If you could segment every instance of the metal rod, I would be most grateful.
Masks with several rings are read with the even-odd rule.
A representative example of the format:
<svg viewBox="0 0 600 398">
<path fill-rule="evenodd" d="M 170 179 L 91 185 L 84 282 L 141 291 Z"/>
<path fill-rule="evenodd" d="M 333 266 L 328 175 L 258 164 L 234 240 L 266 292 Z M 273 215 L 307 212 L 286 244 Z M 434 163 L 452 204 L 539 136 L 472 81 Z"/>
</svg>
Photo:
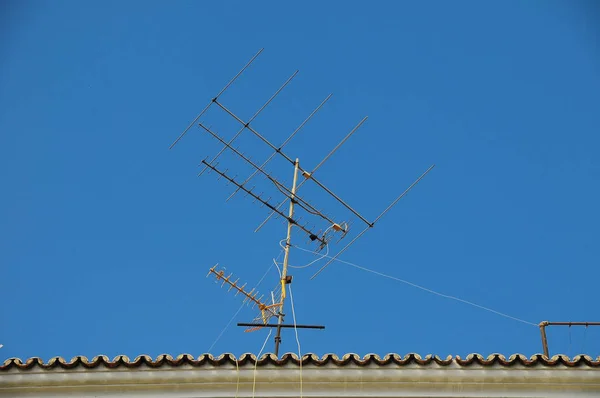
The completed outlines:
<svg viewBox="0 0 600 398">
<path fill-rule="evenodd" d="M 253 162 L 247 157 L 240 152 L 215 133 L 201 123 L 198 124 L 216 139 L 224 145 L 226 149 L 229 149 L 261 173 L 281 190 L 283 190 L 284 195 L 295 198 L 299 202 L 300 206 L 320 217 L 332 224 L 335 222 L 325 215 L 305 200 L 296 196 L 286 187 Z M 307 206 L 310 209 L 306 209 Z"/>
<path fill-rule="evenodd" d="M 356 216 L 368 225 L 370 225 L 369 221 L 366 219 L 350 206 L 338 196 L 329 189 L 319 181 L 313 177 L 309 179 L 315 182 L 315 183 L 333 197 Z M 300 170 L 304 173 L 306 171 L 304 170 Z"/>
<path fill-rule="evenodd" d="M 243 323 L 237 323 L 237 326 L 248 327 L 261 327 L 282 328 L 286 328 L 309 329 L 325 329 L 325 326 L 317 325 L 306 325 L 280 324 L 282 325 L 276 324 L 265 324 Z"/>
<path fill-rule="evenodd" d="M 324 159 L 315 167 L 311 173 L 312 174 L 313 173 L 321 167 L 323 163 L 329 159 L 347 140 L 365 123 L 369 116 L 365 116 L 343 139 L 333 149 L 328 155 L 326 155 Z"/>
<path fill-rule="evenodd" d="M 281 341 L 281 326 L 283 322 L 284 315 L 283 312 L 286 295 L 287 269 L 288 269 L 289 257 L 291 241 L 292 223 L 288 221 L 286 241 L 284 249 L 284 257 L 281 278 L 281 304 L 278 317 L 278 325 L 275 338 L 275 349 L 274 349 L 276 357 L 278 357 L 279 348 Z M 296 158 L 295 163 L 293 180 L 291 192 L 292 192 L 288 215 L 288 220 L 293 218 L 294 211 L 295 197 L 297 186 L 297 180 L 299 168 L 299 160 Z"/>
<path fill-rule="evenodd" d="M 202 160 L 202 163 L 206 165 L 209 169 L 215 172 L 233 184 L 237 186 L 242 190 L 255 199 L 259 201 L 270 209 L 276 211 L 280 216 L 284 218 L 290 223 L 297 226 L 299 228 L 304 232 L 311 237 L 311 240 L 316 240 L 326 245 L 326 241 L 298 223 L 296 220 L 288 218 L 284 213 L 277 209 L 271 204 L 261 199 L 255 194 L 250 190 L 242 186 L 238 183 L 232 178 L 228 176 L 223 172 L 219 170 L 214 166 L 209 164 L 206 160 Z"/>
<path fill-rule="evenodd" d="M 416 180 L 401 194 L 375 219 L 373 223 L 373 225 L 382 217 L 401 199 L 415 186 L 436 166 L 432 165 Z"/>
<path fill-rule="evenodd" d="M 215 98 L 216 99 L 224 93 L 233 83 L 250 65 L 260 54 L 265 48 L 261 48 L 251 59 L 227 84 L 217 95 Z M 208 109 L 212 105 L 213 101 L 211 101 L 201 112 L 190 124 L 181 134 L 170 146 L 169 149 L 172 149 L 183 137 L 189 130 L 200 118 Z"/>
<path fill-rule="evenodd" d="M 353 128 L 335 148 L 309 173 L 305 173 L 308 175 L 314 180 L 313 174 L 324 164 L 326 160 L 328 160 L 347 139 L 356 132 L 361 125 L 366 121 L 368 117 L 365 117 L 357 126 Z M 267 217 L 255 230 L 254 232 L 258 232 L 269 220 L 274 214 L 272 211 Z M 277 210 L 286 203 L 287 199 L 285 199 L 276 206 Z M 310 178 L 305 178 L 305 180 L 301 181 L 298 186 L 298 190 L 306 181 Z"/>
<path fill-rule="evenodd" d="M 302 123 L 281 145 L 279 148 L 280 149 L 284 148 L 289 142 L 304 126 L 321 108 L 327 101 L 331 98 L 332 94 L 329 94 L 325 100 L 321 102 L 321 103 Z M 260 167 L 263 168 L 276 156 L 277 152 L 273 152 L 265 161 Z M 243 185 L 247 183 L 256 175 L 258 171 L 256 170 L 240 185 Z M 229 201 L 240 189 L 236 189 L 225 201 Z"/>
<path fill-rule="evenodd" d="M 256 136 L 270 147 L 276 152 L 283 156 L 286 160 L 292 164 L 294 164 L 294 162 L 290 157 L 286 155 L 278 148 L 269 141 L 263 136 L 255 130 L 249 125 L 252 120 L 245 122 L 233 113 L 233 112 L 217 101 L 214 102 L 222 109 Z"/>
<path fill-rule="evenodd" d="M 549 359 L 549 353 L 547 339 L 545 328 L 547 325 L 548 327 L 548 321 L 544 321 L 539 324 L 541 336 L 543 351 L 544 356 Z"/>
<path fill-rule="evenodd" d="M 248 124 L 251 122 L 245 122 L 242 120 L 231 111 L 225 107 L 216 100 L 215 103 L 240 123 L 246 128 L 253 133 L 260 139 L 278 153 L 285 159 L 289 162 L 293 164 L 293 160 L 287 155 L 281 151 L 281 149 L 277 148 L 269 141 L 263 136 L 255 130 Z M 313 177 L 312 176 L 311 180 L 333 197 L 364 222 L 369 225 L 371 224 L 355 210 L 329 189 L 320 182 Z M 304 174 L 308 174 L 308 171 L 301 168 L 298 170 Z"/>
<path fill-rule="evenodd" d="M 546 357 L 549 358 L 549 352 L 547 339 L 546 330 L 545 330 L 547 326 L 585 326 L 586 328 L 590 326 L 600 326 L 600 322 L 556 322 L 542 321 L 539 325 L 540 329 L 542 344 L 543 352 Z"/>
<path fill-rule="evenodd" d="M 418 178 L 399 196 L 381 213 L 378 217 L 359 234 L 343 248 L 334 256 L 330 258 L 328 262 L 319 269 L 315 274 L 311 276 L 311 280 L 313 279 L 334 261 L 344 252 L 355 242 L 368 230 L 373 227 L 378 220 L 384 215 L 403 197 L 423 178 L 432 170 L 435 165 L 432 165 Z"/>
<path fill-rule="evenodd" d="M 299 70 L 296 70 L 286 81 L 263 105 L 250 119 L 248 123 L 252 121 L 272 102 L 275 98 L 288 84 L 297 74 Z M 228 143 L 231 144 L 235 141 L 247 126 L 243 126 Z M 211 164 L 218 159 L 220 155 L 224 152 L 225 148 L 222 148 L 217 154 L 209 163 Z M 217 105 L 221 106 L 216 97 L 211 101 Z M 198 175 L 202 175 L 206 170 L 206 166 Z"/>
</svg>

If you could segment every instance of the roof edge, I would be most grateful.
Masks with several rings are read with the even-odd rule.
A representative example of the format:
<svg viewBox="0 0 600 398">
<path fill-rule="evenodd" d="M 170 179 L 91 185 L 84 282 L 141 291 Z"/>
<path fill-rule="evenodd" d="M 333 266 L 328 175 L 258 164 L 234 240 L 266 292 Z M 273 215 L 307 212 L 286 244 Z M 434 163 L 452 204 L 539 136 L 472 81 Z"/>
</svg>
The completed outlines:
<svg viewBox="0 0 600 398">
<path fill-rule="evenodd" d="M 168 354 L 159 355 L 154 359 L 147 355 L 141 355 L 132 360 L 124 355 L 115 356 L 112 360 L 104 355 L 96 356 L 90 360 L 84 356 L 76 356 L 70 360 L 60 357 L 54 357 L 45 362 L 40 357 L 33 357 L 24 361 L 19 358 L 8 358 L 0 367 L 0 371 L 7 371 L 12 369 L 27 370 L 36 368 L 40 369 L 72 369 L 80 367 L 87 368 L 135 368 L 145 365 L 151 368 L 156 368 L 164 366 L 173 367 L 188 365 L 196 367 L 205 366 L 213 367 L 228 364 L 239 366 L 249 365 L 256 366 L 272 365 L 276 366 L 293 365 L 300 366 L 300 359 L 295 353 L 287 353 L 278 358 L 272 354 L 265 354 L 258 358 L 253 354 L 247 353 L 236 358 L 232 353 L 225 353 L 215 357 L 210 354 L 203 354 L 197 357 L 189 354 L 182 354 L 175 357 Z M 457 365 L 461 367 L 474 365 L 487 366 L 496 365 L 507 367 L 518 365 L 529 367 L 534 366 L 557 367 L 577 367 L 581 366 L 600 367 L 600 356 L 595 359 L 587 355 L 578 355 L 572 358 L 562 355 L 556 355 L 548 358 L 540 354 L 535 354 L 530 357 L 520 354 L 513 354 L 507 358 L 501 354 L 491 354 L 486 357 L 479 354 L 471 354 L 462 359 L 460 355 L 443 358 L 436 355 L 427 355 L 423 357 L 415 353 L 410 353 L 403 356 L 391 353 L 382 357 L 376 354 L 368 354 L 362 357 L 358 354 L 350 353 L 340 357 L 335 354 L 326 354 L 320 357 L 316 354 L 309 353 L 302 355 L 302 366 L 308 365 L 319 366 L 329 365 L 342 366 L 352 365 L 361 366 L 384 366 L 393 365 L 400 366 L 413 365 L 424 366 L 436 364 L 440 366 Z"/>
</svg>

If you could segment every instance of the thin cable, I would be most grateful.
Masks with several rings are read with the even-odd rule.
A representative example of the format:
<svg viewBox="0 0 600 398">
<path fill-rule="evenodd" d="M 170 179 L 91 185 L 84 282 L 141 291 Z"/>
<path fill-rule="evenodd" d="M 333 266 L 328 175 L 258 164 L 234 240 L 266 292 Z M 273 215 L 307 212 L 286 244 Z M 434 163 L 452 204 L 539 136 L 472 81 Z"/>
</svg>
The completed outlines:
<svg viewBox="0 0 600 398">
<path fill-rule="evenodd" d="M 326 249 L 326 253 L 319 258 L 316 259 L 307 264 L 302 266 L 298 266 L 288 265 L 288 267 L 296 269 L 301 269 L 306 268 L 321 260 L 326 257 L 328 257 L 329 251 L 329 245 L 327 244 L 325 245 Z M 285 240 L 287 239 L 283 239 L 281 240 L 280 240 L 279 244 L 282 249 L 284 249 L 283 242 L 287 241 Z M 330 230 L 333 226 L 330 226 L 324 231 L 323 236 Z M 296 247 L 298 246 L 293 246 Z"/>
<path fill-rule="evenodd" d="M 260 357 L 264 349 L 271 334 L 272 330 L 273 329 L 269 329 L 269 332 L 256 358 L 253 375 L 252 397 L 253 398 L 255 397 L 256 375 L 257 365 Z"/>
<path fill-rule="evenodd" d="M 306 268 L 321 260 L 326 257 L 328 257 L 329 251 L 329 245 L 326 245 L 326 253 L 322 255 L 318 258 L 312 261 L 307 264 L 302 266 L 298 266 L 288 265 L 288 267 L 297 269 L 301 269 Z"/>
<path fill-rule="evenodd" d="M 235 398 L 238 398 L 239 389 L 240 381 L 239 365 L 239 361 L 236 357 L 236 370 L 237 376 L 236 389 Z"/>
<path fill-rule="evenodd" d="M 221 331 L 213 343 L 212 343 L 207 352 L 211 353 L 210 352 L 212 349 L 217 343 L 234 320 L 246 304 L 246 302 L 243 302 L 235 313 L 230 319 L 226 325 Z M 264 274 L 256 285 L 256 287 L 260 286 L 260 285 L 268 273 L 271 269 L 273 265 L 271 264 L 270 266 Z M 278 260 L 281 255 L 282 253 L 282 250 L 277 257 Z"/>
<path fill-rule="evenodd" d="M 280 268 L 278 264 L 276 259 L 273 259 L 273 263 L 277 268 L 279 275 L 280 279 L 282 277 L 282 273 Z"/>
<path fill-rule="evenodd" d="M 297 325 L 295 313 L 295 310 L 291 284 L 287 286 L 289 286 L 290 300 L 293 318 L 295 335 L 298 348 L 299 367 L 300 375 L 300 398 L 304 397 L 303 396 L 303 391 L 302 368 L 302 357 L 300 344 L 296 325 Z"/>
<path fill-rule="evenodd" d="M 481 305 L 462 299 L 435 291 L 405 280 L 388 275 L 345 261 L 336 258 L 334 260 L 368 272 L 387 278 L 406 284 L 441 297 L 457 301 L 498 315 L 510 319 L 533 326 L 537 327 L 540 325 L 515 317 L 506 314 Z M 321 255 L 316 252 L 296 246 L 293 246 L 298 249 L 318 255 Z M 326 256 L 330 259 L 335 257 Z"/>
</svg>

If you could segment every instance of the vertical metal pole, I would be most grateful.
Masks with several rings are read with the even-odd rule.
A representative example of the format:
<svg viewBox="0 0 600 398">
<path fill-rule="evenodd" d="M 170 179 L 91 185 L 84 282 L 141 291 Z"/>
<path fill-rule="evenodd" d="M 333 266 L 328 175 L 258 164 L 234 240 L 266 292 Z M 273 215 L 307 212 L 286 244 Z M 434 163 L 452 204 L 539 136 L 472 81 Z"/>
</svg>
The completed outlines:
<svg viewBox="0 0 600 398">
<path fill-rule="evenodd" d="M 542 341 L 543 353 L 546 358 L 549 358 L 549 353 L 547 339 L 545 328 L 548 326 L 549 322 L 547 321 L 543 321 L 539 324 L 541 336 Z"/>
<path fill-rule="evenodd" d="M 294 175 L 290 198 L 290 203 L 288 217 L 288 222 L 286 242 L 284 250 L 284 259 L 281 278 L 282 301 L 278 318 L 278 325 L 275 340 L 275 355 L 278 357 L 280 342 L 281 344 L 281 325 L 283 321 L 284 314 L 283 313 L 284 303 L 286 295 L 286 286 L 287 272 L 291 242 L 291 234 L 293 223 L 289 220 L 293 219 L 296 189 L 297 185 L 297 179 L 299 167 L 299 159 L 297 158 L 294 165 Z"/>
</svg>

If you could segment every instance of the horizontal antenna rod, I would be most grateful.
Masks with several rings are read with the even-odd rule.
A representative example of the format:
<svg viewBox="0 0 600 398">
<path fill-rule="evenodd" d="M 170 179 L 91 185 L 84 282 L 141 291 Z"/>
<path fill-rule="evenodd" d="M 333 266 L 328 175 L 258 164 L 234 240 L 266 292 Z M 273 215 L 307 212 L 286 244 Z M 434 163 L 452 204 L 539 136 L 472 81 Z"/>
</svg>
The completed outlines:
<svg viewBox="0 0 600 398">
<path fill-rule="evenodd" d="M 291 81 L 298 73 L 297 69 L 287 80 L 263 105 L 250 119 L 248 123 L 254 120 L 276 97 Z M 228 143 L 228 144 L 232 144 L 239 136 L 239 135 L 249 126 L 245 125 L 236 133 Z M 222 148 L 217 154 L 210 162 L 211 165 L 218 159 L 223 152 L 224 152 L 225 148 Z M 217 98 L 214 98 L 211 103 L 215 103 L 220 106 L 222 106 L 217 102 Z M 197 175 L 201 176 L 207 169 L 206 167 Z"/>
<path fill-rule="evenodd" d="M 279 327 L 284 328 L 310 329 L 325 329 L 325 326 L 315 325 L 308 325 L 280 324 L 282 325 L 274 324 L 263 324 L 243 323 L 238 323 L 237 326 L 250 327 L 268 327 L 275 328 Z"/>
<path fill-rule="evenodd" d="M 261 173 L 281 190 L 284 195 L 292 195 L 292 192 L 286 187 L 266 172 L 244 155 L 225 141 L 217 134 L 212 131 L 201 123 L 199 125 L 216 139 L 241 158 Z M 311 205 L 305 200 L 294 194 L 294 200 L 296 200 L 301 207 L 315 215 L 320 217 L 332 224 L 335 224 L 335 222 Z M 310 209 L 306 209 L 307 206 Z"/>
<path fill-rule="evenodd" d="M 368 117 L 366 117 L 358 123 L 356 127 L 354 127 L 334 149 L 314 168 L 312 172 L 305 174 L 309 176 L 304 178 L 306 179 L 299 183 L 297 190 L 310 178 L 314 180 L 313 174 L 329 159 L 349 137 L 355 133 L 362 124 L 366 121 Z M 254 230 L 257 232 L 265 225 L 274 214 L 273 212 Z M 277 205 L 277 210 L 287 202 L 287 199 L 286 199 Z"/>
<path fill-rule="evenodd" d="M 230 182 L 235 185 L 258 201 L 272 210 L 276 211 L 280 216 L 287 220 L 292 224 L 299 228 L 309 236 L 312 241 L 316 240 L 324 244 L 328 243 L 322 238 L 312 232 L 305 227 L 300 224 L 294 219 L 289 217 L 282 212 L 278 210 L 272 205 L 265 201 L 255 194 L 250 190 L 236 182 L 234 179 L 228 176 L 223 172 L 219 170 L 214 166 L 210 164 L 205 160 L 202 160 L 202 163 L 206 165 L 210 169 L 214 171 L 221 176 Z"/>
<path fill-rule="evenodd" d="M 378 220 L 384 215 L 403 197 L 429 173 L 433 169 L 435 165 L 432 165 L 399 196 L 379 215 L 371 225 L 367 227 L 350 242 L 343 248 L 334 256 L 330 258 L 328 262 L 317 271 L 310 279 L 313 279 L 335 260 L 344 252 L 355 242 L 368 230 L 373 227 Z"/>
<path fill-rule="evenodd" d="M 295 164 L 293 160 L 270 142 L 264 137 L 250 126 L 248 122 L 243 121 L 220 103 L 216 100 L 215 103 L 229 114 L 235 119 L 242 124 L 250 131 L 254 134 L 265 143 L 282 156 L 289 162 L 292 164 Z M 334 193 L 320 182 L 313 177 L 309 178 L 316 183 L 320 187 L 333 197 L 364 222 L 369 225 L 371 224 L 356 211 L 346 203 Z M 299 171 L 303 174 L 309 173 L 301 167 L 299 167 Z"/>
<path fill-rule="evenodd" d="M 260 54 L 265 48 L 261 48 L 242 69 L 235 75 L 223 89 L 219 92 L 215 98 L 216 99 L 222 95 L 233 83 L 252 63 Z M 171 145 L 168 149 L 172 149 L 183 137 L 189 130 L 200 118 L 209 108 L 213 103 L 212 99 L 210 102 L 192 122 Z"/>
<path fill-rule="evenodd" d="M 279 148 L 280 150 L 284 148 L 289 142 L 304 126 L 321 108 L 327 101 L 331 98 L 332 94 L 329 94 L 327 97 L 302 123 L 282 144 Z M 277 152 L 273 152 L 267 159 L 260 167 L 263 168 L 274 158 Z M 241 185 L 248 183 L 258 172 L 256 169 Z M 230 200 L 240 189 L 236 189 L 227 199 L 226 201 Z"/>
</svg>

